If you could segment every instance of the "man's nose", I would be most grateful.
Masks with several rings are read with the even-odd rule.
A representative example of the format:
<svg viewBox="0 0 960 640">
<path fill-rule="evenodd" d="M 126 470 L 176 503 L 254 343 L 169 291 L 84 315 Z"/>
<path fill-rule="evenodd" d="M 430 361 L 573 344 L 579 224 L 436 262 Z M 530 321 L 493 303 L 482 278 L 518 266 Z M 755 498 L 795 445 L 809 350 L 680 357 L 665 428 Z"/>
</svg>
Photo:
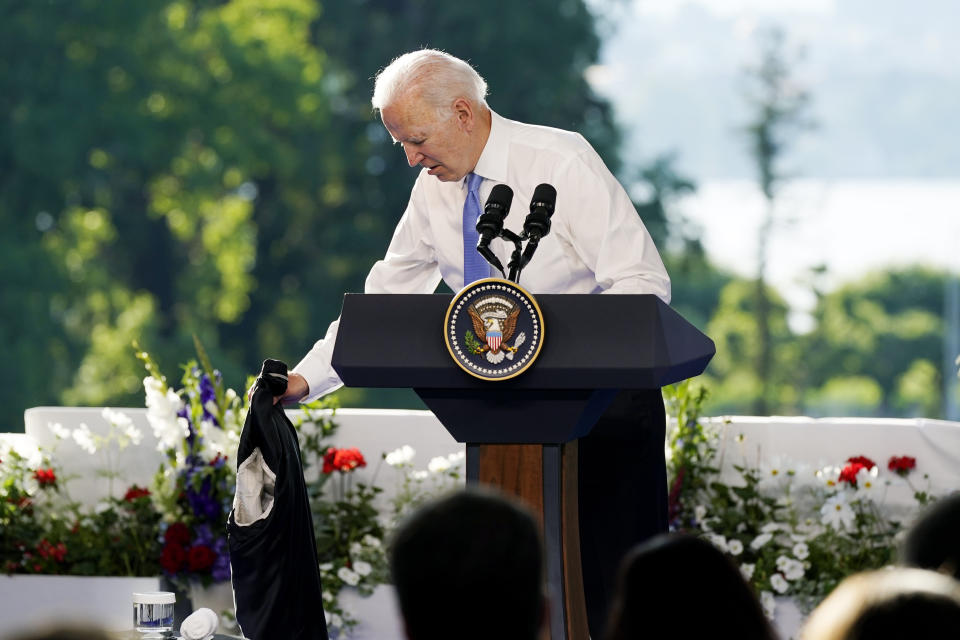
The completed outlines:
<svg viewBox="0 0 960 640">
<path fill-rule="evenodd" d="M 413 167 L 417 165 L 422 160 L 424 156 L 418 151 L 414 148 L 411 148 L 405 145 L 403 148 L 406 155 L 409 166 Z"/>
</svg>

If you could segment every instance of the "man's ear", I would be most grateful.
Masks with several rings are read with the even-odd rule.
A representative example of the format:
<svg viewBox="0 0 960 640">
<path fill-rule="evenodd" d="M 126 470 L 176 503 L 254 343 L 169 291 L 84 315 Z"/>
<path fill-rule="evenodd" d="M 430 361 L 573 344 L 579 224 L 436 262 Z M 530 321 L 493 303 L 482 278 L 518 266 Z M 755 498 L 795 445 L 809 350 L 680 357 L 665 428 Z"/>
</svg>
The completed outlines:
<svg viewBox="0 0 960 640">
<path fill-rule="evenodd" d="M 474 112 L 472 104 L 466 98 L 457 98 L 452 104 L 457 123 L 459 128 L 468 133 L 472 131 L 474 126 Z"/>
</svg>

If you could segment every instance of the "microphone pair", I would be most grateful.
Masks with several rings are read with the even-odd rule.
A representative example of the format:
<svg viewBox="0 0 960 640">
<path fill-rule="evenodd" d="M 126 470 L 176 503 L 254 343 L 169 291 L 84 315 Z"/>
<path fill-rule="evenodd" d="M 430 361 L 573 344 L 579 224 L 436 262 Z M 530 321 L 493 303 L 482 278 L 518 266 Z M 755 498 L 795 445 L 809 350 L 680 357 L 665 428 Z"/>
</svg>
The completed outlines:
<svg viewBox="0 0 960 640">
<path fill-rule="evenodd" d="M 504 221 L 509 212 L 513 197 L 513 190 L 505 184 L 499 184 L 494 186 L 484 206 L 484 210 L 477 220 L 476 229 L 479 235 L 477 250 L 492 265 L 503 272 L 502 264 L 489 248 L 490 242 L 495 238 L 503 236 L 519 245 L 520 240 L 527 240 L 528 244 L 516 267 L 517 272 L 529 263 L 540 240 L 549 233 L 551 226 L 550 219 L 554 211 L 557 192 L 553 186 L 544 183 L 536 186 L 530 205 L 529 213 L 524 221 L 522 234 L 518 236 L 508 230 L 504 230 Z"/>
</svg>

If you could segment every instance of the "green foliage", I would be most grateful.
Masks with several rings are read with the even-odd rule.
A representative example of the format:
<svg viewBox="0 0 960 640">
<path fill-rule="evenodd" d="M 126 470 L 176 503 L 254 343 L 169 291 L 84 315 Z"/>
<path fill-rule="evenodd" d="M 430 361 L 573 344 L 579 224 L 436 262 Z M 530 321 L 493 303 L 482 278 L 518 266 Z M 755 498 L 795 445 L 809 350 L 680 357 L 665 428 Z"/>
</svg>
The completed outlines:
<svg viewBox="0 0 960 640">
<path fill-rule="evenodd" d="M 133 404 L 139 397 L 138 366 L 124 354 L 133 338 L 151 346 L 159 363 L 173 363 L 198 334 L 228 380 L 239 380 L 267 354 L 294 363 L 338 312 L 343 291 L 360 291 L 367 269 L 383 253 L 415 177 L 370 109 L 371 77 L 397 54 L 428 44 L 471 60 L 490 82 L 492 106 L 507 117 L 582 131 L 616 171 L 618 135 L 608 103 L 591 92 L 583 71 L 597 60 L 599 45 L 593 18 L 582 0 L 512 4 L 498 0 L 480 13 L 454 3 L 428 6 L 420 0 L 319 3 L 307 0 L 205 2 L 188 0 L 127 3 L 53 0 L 40 3 L 15 3 L 0 9 L 0 208 L 0 247 L 6 283 L 0 298 L 0 353 L 6 361 L 43 364 L 22 368 L 15 384 L 0 385 L 0 415 L 6 428 L 18 428 L 23 407 L 54 403 Z"/>
<path fill-rule="evenodd" d="M 833 378 L 870 377 L 881 393 L 867 410 L 867 414 L 938 417 L 942 413 L 943 374 L 933 363 L 941 362 L 944 336 L 943 314 L 946 274 L 926 268 L 914 267 L 875 272 L 821 296 L 813 313 L 816 324 L 813 331 L 799 340 L 804 353 L 803 366 L 808 388 L 814 390 L 806 410 L 818 416 L 831 411 L 817 404 Z M 839 399 L 835 384 L 832 391 L 834 400 Z"/>
<path fill-rule="evenodd" d="M 769 309 L 767 317 L 773 363 L 767 379 L 762 381 L 756 365 L 762 347 L 757 339 L 756 282 L 736 278 L 728 282 L 720 292 L 719 303 L 705 331 L 716 343 L 717 353 L 707 369 L 707 379 L 711 386 L 710 410 L 719 413 L 750 412 L 760 399 L 774 411 L 789 411 L 798 405 L 798 387 L 802 387 L 802 380 L 798 378 L 799 346 L 787 322 L 787 306 L 776 292 L 768 287 L 765 295 Z"/>
<path fill-rule="evenodd" d="M 482 353 L 483 345 L 477 338 L 471 330 L 467 330 L 465 333 L 464 340 L 466 348 L 472 353 Z"/>
<path fill-rule="evenodd" d="M 31 461 L 14 450 L 2 451 L 0 466 L 0 569 L 8 574 L 17 573 L 95 576 L 150 576 L 159 573 L 160 546 L 156 535 L 161 515 L 154 506 L 147 491 L 133 486 L 122 499 L 111 496 L 103 500 L 96 509 L 85 508 L 70 499 L 67 487 L 69 478 L 48 454 Z"/>
</svg>

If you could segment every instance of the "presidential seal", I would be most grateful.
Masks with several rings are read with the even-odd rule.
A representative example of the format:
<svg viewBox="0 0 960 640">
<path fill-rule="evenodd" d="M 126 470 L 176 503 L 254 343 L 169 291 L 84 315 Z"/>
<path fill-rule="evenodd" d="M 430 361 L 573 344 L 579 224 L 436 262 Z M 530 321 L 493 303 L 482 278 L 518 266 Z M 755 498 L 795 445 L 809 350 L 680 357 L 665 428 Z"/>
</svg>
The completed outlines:
<svg viewBox="0 0 960 640">
<path fill-rule="evenodd" d="M 526 371 L 538 356 L 542 344 L 544 331 L 542 313 L 534 298 L 514 282 L 497 278 L 490 278 L 474 282 L 455 295 L 447 311 L 444 324 L 446 345 L 455 362 L 468 373 L 479 378 L 492 381 L 512 378 Z"/>
</svg>

